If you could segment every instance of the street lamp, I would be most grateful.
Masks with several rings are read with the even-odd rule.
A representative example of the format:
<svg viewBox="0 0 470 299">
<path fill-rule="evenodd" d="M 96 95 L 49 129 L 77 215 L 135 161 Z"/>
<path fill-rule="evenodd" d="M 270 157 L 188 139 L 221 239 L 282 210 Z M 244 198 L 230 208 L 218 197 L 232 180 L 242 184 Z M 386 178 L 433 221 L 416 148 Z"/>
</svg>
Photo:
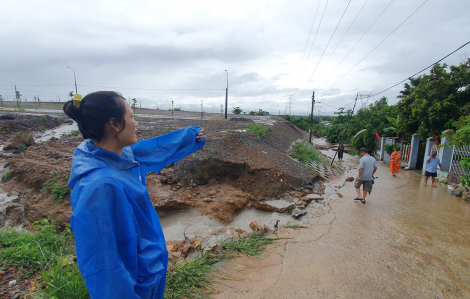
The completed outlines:
<svg viewBox="0 0 470 299">
<path fill-rule="evenodd" d="M 225 71 L 227 74 L 227 84 L 226 91 L 225 106 L 225 119 L 227 119 L 227 113 L 228 97 L 228 72 L 226 69 Z"/>
<path fill-rule="evenodd" d="M 74 73 L 74 77 L 75 85 L 76 93 L 78 93 L 77 88 L 76 78 L 74 69 L 70 68 L 72 67 L 66 66 L 67 68 L 71 69 Z"/>
</svg>

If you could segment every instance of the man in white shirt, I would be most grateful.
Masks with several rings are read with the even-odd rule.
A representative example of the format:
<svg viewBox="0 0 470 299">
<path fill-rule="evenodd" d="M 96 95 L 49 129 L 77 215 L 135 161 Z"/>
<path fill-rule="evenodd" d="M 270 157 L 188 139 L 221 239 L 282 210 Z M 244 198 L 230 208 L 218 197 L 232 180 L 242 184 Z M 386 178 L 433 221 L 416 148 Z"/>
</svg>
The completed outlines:
<svg viewBox="0 0 470 299">
<path fill-rule="evenodd" d="M 372 191 L 372 186 L 373 174 L 376 172 L 377 168 L 376 160 L 368 154 L 368 150 L 366 148 L 362 148 L 358 151 L 361 156 L 359 168 L 359 173 L 354 184 L 354 188 L 355 186 L 358 196 L 358 197 L 353 200 L 360 200 L 364 204 L 366 203 L 365 199 L 368 192 Z M 361 196 L 360 188 L 362 184 L 363 188 L 362 197 Z"/>
<path fill-rule="evenodd" d="M 435 187 L 437 186 L 435 184 L 434 186 L 435 178 L 436 176 L 437 178 L 437 166 L 439 166 L 440 170 L 443 171 L 442 167 L 441 166 L 440 160 L 437 156 L 436 158 L 437 152 L 438 151 L 433 150 L 430 156 L 426 157 L 426 161 L 425 178 L 424 186 L 427 186 L 428 177 L 431 177 L 432 185 L 430 186 Z"/>
</svg>

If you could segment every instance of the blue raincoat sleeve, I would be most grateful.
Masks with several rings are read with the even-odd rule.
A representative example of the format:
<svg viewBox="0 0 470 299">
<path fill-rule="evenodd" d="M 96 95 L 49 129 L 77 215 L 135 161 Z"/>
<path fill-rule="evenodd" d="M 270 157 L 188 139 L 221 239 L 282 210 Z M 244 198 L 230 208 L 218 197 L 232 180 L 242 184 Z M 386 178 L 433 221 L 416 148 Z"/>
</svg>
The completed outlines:
<svg viewBox="0 0 470 299">
<path fill-rule="evenodd" d="M 78 183 L 74 191 L 80 195 L 76 203 L 71 221 L 71 225 L 74 233 L 79 267 L 85 280 L 91 298 L 142 298 L 136 293 L 138 257 L 137 250 L 138 246 L 137 241 L 138 232 L 132 207 L 126 197 L 122 187 L 107 179 L 103 180 L 95 178 Z"/>
<path fill-rule="evenodd" d="M 134 155 L 135 160 L 140 163 L 140 174 L 142 178 L 142 181 L 145 185 L 145 175 L 149 172 L 157 173 L 168 165 L 180 160 L 202 148 L 205 143 L 205 139 L 201 140 L 195 139 L 200 132 L 201 127 L 189 126 L 189 127 L 176 131 L 172 132 L 156 137 L 139 141 L 135 144 L 130 146 Z"/>
</svg>

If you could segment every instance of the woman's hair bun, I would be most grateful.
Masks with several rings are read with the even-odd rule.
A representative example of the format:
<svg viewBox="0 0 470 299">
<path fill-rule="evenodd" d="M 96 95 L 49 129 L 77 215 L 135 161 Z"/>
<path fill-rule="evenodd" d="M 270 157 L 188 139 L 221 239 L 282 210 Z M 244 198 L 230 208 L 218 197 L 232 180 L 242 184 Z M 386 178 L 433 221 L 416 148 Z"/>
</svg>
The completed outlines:
<svg viewBox="0 0 470 299">
<path fill-rule="evenodd" d="M 69 100 L 64 104 L 63 109 L 64 113 L 69 117 L 76 121 L 80 118 L 80 110 L 73 107 L 73 100 Z"/>
</svg>

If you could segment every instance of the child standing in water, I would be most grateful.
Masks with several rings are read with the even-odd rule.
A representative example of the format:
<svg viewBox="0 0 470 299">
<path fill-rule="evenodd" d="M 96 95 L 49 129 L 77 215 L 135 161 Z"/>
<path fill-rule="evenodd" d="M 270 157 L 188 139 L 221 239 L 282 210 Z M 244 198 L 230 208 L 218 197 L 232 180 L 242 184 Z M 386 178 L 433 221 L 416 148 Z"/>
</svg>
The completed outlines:
<svg viewBox="0 0 470 299">
<path fill-rule="evenodd" d="M 158 172 L 166 166 L 177 161 L 202 148 L 205 142 L 199 127 L 189 127 L 154 138 L 138 141 L 135 132 L 138 125 L 129 105 L 119 93 L 108 91 L 90 93 L 75 105 L 70 101 L 65 103 L 63 109 L 66 114 L 77 122 L 80 131 L 85 139 L 74 152 L 69 183 L 72 192 L 70 197 L 73 211 L 71 226 L 74 234 L 77 260 L 91 298 L 110 299 L 147 298 L 145 299 L 163 298 L 164 294 L 168 257 L 165 240 L 158 216 L 151 202 L 145 182 L 147 172 Z"/>
</svg>

